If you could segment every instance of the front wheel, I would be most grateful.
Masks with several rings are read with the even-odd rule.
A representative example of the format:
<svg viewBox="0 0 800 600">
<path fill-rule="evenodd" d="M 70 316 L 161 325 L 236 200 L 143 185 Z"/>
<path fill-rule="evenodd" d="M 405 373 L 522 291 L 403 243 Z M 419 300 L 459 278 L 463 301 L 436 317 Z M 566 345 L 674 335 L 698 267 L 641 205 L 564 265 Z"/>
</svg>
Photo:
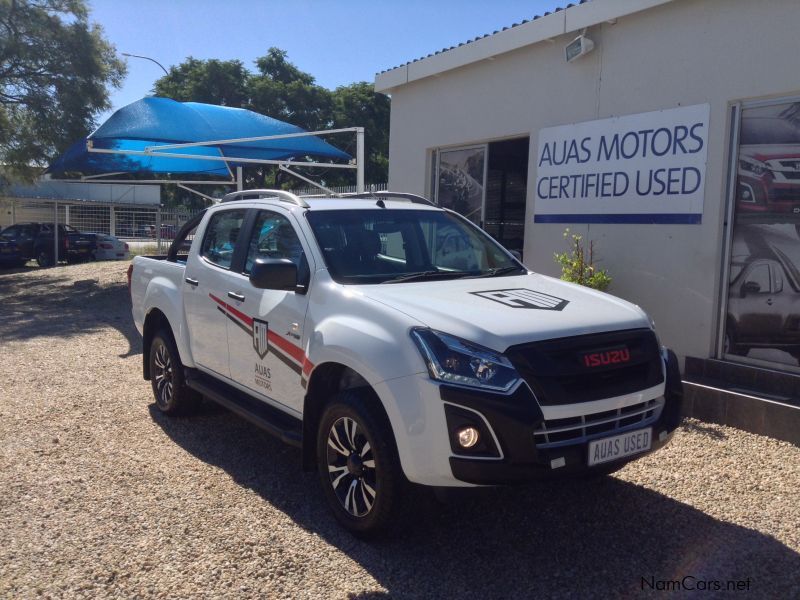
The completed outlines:
<svg viewBox="0 0 800 600">
<path fill-rule="evenodd" d="M 320 422 L 317 440 L 318 469 L 325 497 L 338 522 L 355 535 L 368 536 L 377 533 L 388 526 L 395 513 L 401 491 L 405 481 L 399 461 L 390 424 L 375 395 L 348 391 L 336 396 L 325 410 Z"/>
<path fill-rule="evenodd" d="M 198 393 L 186 386 L 183 368 L 176 346 L 171 335 L 162 329 L 153 338 L 150 348 L 150 373 L 152 388 L 157 406 L 162 413 L 172 416 L 189 414 L 196 408 L 199 398 Z"/>
</svg>

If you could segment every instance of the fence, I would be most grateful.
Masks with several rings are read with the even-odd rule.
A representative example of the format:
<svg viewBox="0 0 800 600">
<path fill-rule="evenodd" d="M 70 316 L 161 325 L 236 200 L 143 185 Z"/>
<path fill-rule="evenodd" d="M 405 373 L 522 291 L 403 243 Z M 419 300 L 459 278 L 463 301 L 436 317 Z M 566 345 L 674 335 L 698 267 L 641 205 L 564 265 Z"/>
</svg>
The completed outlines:
<svg viewBox="0 0 800 600">
<path fill-rule="evenodd" d="M 320 188 L 312 187 L 307 187 L 294 190 L 290 190 L 297 195 L 310 195 L 315 196 L 325 194 Z M 355 185 L 349 186 L 336 186 L 328 188 L 333 192 L 337 194 L 350 193 L 354 193 L 358 191 Z M 379 183 L 377 184 L 367 184 L 364 188 L 368 191 L 386 191 L 388 188 L 386 183 Z"/>
<path fill-rule="evenodd" d="M 164 208 L 157 206 L 108 204 L 95 202 L 87 202 L 64 200 L 54 200 L 5 198 L 0 200 L 0 226 L 5 227 L 14 223 L 31 222 L 59 223 L 72 226 L 82 232 L 108 234 L 113 235 L 127 242 L 134 253 L 155 252 L 164 252 L 182 225 L 198 212 L 182 208 Z"/>
<path fill-rule="evenodd" d="M 29 198 L 0 198 L 0 229 L 16 223 L 31 222 L 59 223 L 72 226 L 82 232 L 108 234 L 113 235 L 127 242 L 134 253 L 165 252 L 181 226 L 199 211 L 181 207 L 165 208 L 155 205 L 129 205 L 80 200 Z M 318 188 L 310 187 L 292 191 L 299 195 L 319 195 L 323 192 Z M 336 194 L 356 192 L 356 186 L 342 186 L 330 188 Z M 386 183 L 366 185 L 368 191 L 384 191 L 388 188 Z"/>
</svg>

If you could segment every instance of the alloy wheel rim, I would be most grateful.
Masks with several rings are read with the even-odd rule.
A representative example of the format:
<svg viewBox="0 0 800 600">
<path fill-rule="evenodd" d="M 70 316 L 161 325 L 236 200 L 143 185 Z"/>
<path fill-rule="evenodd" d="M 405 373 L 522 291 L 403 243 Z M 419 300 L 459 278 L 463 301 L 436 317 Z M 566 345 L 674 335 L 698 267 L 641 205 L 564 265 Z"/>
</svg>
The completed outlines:
<svg viewBox="0 0 800 600">
<path fill-rule="evenodd" d="M 166 407 L 170 405 L 172 401 L 174 392 L 173 369 L 169 352 L 164 344 L 160 344 L 156 350 L 154 361 L 155 370 L 154 377 L 156 385 L 156 398 L 158 402 L 162 407 Z"/>
<path fill-rule="evenodd" d="M 376 468 L 372 448 L 363 430 L 353 418 L 341 417 L 332 424 L 328 434 L 327 455 L 328 472 L 333 490 L 341 505 L 353 517 L 364 517 L 372 510 L 377 494 Z"/>
</svg>

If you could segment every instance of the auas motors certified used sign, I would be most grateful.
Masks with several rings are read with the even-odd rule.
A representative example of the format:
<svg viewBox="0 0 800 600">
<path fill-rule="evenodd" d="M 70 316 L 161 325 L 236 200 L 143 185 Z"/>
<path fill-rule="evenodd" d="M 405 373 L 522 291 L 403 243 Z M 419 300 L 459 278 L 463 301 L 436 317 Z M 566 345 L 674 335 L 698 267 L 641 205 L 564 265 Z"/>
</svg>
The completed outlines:
<svg viewBox="0 0 800 600">
<path fill-rule="evenodd" d="M 709 105 L 703 104 L 541 129 L 538 142 L 535 222 L 564 223 L 700 223 L 702 218 L 708 135 Z"/>
</svg>

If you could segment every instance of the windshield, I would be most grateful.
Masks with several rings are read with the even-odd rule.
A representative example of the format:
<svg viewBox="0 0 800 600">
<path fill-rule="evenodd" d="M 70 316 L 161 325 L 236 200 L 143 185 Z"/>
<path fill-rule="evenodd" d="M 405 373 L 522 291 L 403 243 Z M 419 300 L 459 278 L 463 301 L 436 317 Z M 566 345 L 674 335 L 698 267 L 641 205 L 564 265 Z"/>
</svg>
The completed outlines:
<svg viewBox="0 0 800 600">
<path fill-rule="evenodd" d="M 336 210 L 311 211 L 306 214 L 333 279 L 340 283 L 384 283 L 403 280 L 442 279 L 477 276 L 518 275 L 527 272 L 496 243 L 476 227 L 454 215 L 443 211 L 399 209 Z"/>
</svg>

